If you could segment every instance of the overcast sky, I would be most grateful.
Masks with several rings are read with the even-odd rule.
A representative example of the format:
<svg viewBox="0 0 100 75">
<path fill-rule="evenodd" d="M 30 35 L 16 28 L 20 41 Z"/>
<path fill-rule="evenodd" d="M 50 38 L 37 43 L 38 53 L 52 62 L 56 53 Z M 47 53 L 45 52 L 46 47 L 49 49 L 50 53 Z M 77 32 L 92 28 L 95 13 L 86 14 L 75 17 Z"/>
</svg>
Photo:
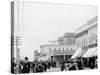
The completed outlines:
<svg viewBox="0 0 100 75">
<path fill-rule="evenodd" d="M 42 4 L 38 3 L 30 3 L 25 2 L 24 4 L 23 2 L 23 9 L 22 11 L 23 15 L 22 19 L 23 23 L 21 24 L 21 28 L 19 29 L 21 29 L 22 43 L 21 50 L 20 52 L 21 56 L 27 56 L 31 59 L 33 59 L 34 50 L 40 50 L 40 45 L 44 45 L 45 44 L 49 42 L 47 41 L 56 40 L 65 33 L 68 32 L 74 32 L 75 30 L 76 29 L 81 26 L 85 24 L 86 22 L 87 21 L 92 18 L 96 16 L 97 16 L 97 8 L 92 6 L 87 6 L 71 5 L 64 5 L 52 4 L 40 3 Z"/>
</svg>

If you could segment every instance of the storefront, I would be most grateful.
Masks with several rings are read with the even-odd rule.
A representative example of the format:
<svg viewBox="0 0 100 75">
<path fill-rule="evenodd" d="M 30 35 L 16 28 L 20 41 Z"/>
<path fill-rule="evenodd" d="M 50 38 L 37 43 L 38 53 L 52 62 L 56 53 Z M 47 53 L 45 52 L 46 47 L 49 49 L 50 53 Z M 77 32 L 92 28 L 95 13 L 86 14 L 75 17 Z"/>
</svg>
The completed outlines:
<svg viewBox="0 0 100 75">
<path fill-rule="evenodd" d="M 97 68 L 97 61 L 96 63 L 97 59 L 98 54 L 97 56 L 98 52 L 97 54 L 98 50 L 97 47 L 97 43 L 89 45 L 88 44 L 88 49 L 84 54 L 82 57 L 83 57 L 83 60 L 84 58 L 86 62 L 83 62 L 88 65 L 84 65 L 84 67 L 88 67 L 92 69 L 95 68 Z"/>
<path fill-rule="evenodd" d="M 84 67 L 91 68 L 92 69 L 97 68 L 97 59 L 98 55 L 97 51 L 98 53 L 97 44 L 98 44 L 97 41 L 97 16 L 87 22 L 86 24 L 76 30 L 76 49 L 77 47 L 76 51 L 71 58 L 73 59 L 77 58 L 75 59 L 80 58 L 81 59 L 83 66 Z"/>
<path fill-rule="evenodd" d="M 75 52 L 75 50 L 71 50 L 69 51 L 53 51 L 52 55 L 51 56 L 51 61 L 54 62 L 59 62 L 68 60 L 70 57 L 71 59 L 71 57 Z"/>
</svg>

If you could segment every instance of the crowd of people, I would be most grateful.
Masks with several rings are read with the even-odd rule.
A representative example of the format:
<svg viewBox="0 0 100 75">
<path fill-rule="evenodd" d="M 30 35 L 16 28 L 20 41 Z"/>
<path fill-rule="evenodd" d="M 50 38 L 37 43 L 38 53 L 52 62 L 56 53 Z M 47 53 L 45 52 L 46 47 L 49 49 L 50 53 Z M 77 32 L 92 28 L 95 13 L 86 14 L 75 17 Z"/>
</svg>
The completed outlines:
<svg viewBox="0 0 100 75">
<path fill-rule="evenodd" d="M 78 70 L 91 69 L 97 69 L 98 68 L 97 63 L 97 57 L 90 57 L 86 58 L 79 58 L 66 60 L 61 62 L 61 71 L 67 70 L 71 71 L 69 70 Z M 87 61 L 87 59 L 88 59 L 88 60 Z"/>
<path fill-rule="evenodd" d="M 47 71 L 47 69 L 50 69 L 51 67 L 55 67 L 55 62 L 50 62 L 50 61 L 38 61 L 38 60 L 33 61 L 31 63 L 26 56 L 24 61 L 22 60 L 19 62 L 19 65 L 17 66 L 17 63 L 14 62 L 14 59 L 12 60 L 12 63 L 11 63 L 11 71 L 12 73 L 17 73 L 17 70 L 19 69 L 18 73 L 38 73 L 38 72 L 46 72 Z M 17 68 L 18 68 L 18 69 Z"/>
<path fill-rule="evenodd" d="M 86 62 L 87 64 L 86 59 L 80 58 L 76 59 L 72 59 L 64 60 L 56 62 L 52 61 L 37 61 L 39 60 L 32 61 L 30 62 L 26 56 L 25 59 L 26 60 L 22 60 L 18 63 L 20 64 L 15 63 L 15 60 L 14 62 L 15 59 L 12 59 L 11 66 L 11 72 L 15 74 L 15 73 L 19 72 L 17 73 L 36 73 L 43 72 L 47 72 L 47 69 L 56 68 L 60 68 L 62 72 L 63 71 L 78 70 L 85 70 L 83 69 L 87 67 L 92 69 L 97 68 L 97 62 L 94 62 L 92 58 L 90 61 L 90 63 L 89 61 L 87 65 Z M 95 60 L 97 59 L 96 57 Z"/>
</svg>

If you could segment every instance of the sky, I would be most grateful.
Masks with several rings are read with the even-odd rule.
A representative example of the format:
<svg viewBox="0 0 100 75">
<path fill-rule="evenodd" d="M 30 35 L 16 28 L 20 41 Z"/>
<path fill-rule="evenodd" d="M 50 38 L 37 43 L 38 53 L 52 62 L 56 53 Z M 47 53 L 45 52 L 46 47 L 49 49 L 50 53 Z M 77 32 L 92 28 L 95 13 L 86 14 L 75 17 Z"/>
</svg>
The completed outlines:
<svg viewBox="0 0 100 75">
<path fill-rule="evenodd" d="M 21 57 L 25 57 L 26 56 L 30 58 L 28 59 L 32 60 L 34 57 L 34 50 L 36 50 L 40 51 L 40 45 L 43 45 L 48 43 L 48 41 L 58 40 L 57 39 L 59 38 L 57 37 L 63 36 L 64 33 L 69 32 L 74 32 L 75 30 L 76 29 L 83 25 L 90 19 L 96 16 L 97 16 L 97 8 L 93 6 L 89 6 L 75 5 L 70 5 L 54 4 L 38 3 L 24 2 L 23 5 L 24 6 L 19 6 L 20 9 L 22 7 L 22 10 L 19 11 L 21 15 L 22 14 L 20 21 L 21 19 L 20 23 L 21 21 L 20 27 L 20 31 L 22 39 L 21 51 L 20 52 Z"/>
</svg>

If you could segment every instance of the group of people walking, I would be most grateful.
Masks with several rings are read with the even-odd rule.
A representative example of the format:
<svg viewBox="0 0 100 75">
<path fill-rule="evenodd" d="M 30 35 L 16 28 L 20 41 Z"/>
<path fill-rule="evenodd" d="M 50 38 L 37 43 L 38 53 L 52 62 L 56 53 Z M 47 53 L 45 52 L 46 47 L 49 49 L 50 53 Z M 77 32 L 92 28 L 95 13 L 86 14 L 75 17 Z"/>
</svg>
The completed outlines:
<svg viewBox="0 0 100 75">
<path fill-rule="evenodd" d="M 17 63 L 14 62 L 13 60 L 11 64 L 11 71 L 12 73 L 16 73 L 17 71 L 16 70 L 20 70 L 18 71 L 19 73 L 38 73 L 38 72 L 46 72 L 47 71 L 47 69 L 50 69 L 51 68 L 51 66 L 53 67 L 54 66 L 54 63 L 51 63 L 50 61 L 38 61 L 38 60 L 32 61 L 32 62 L 28 61 L 28 58 L 26 56 L 24 61 L 20 61 L 20 62 L 17 68 Z M 17 69 L 18 68 L 18 69 Z"/>
<path fill-rule="evenodd" d="M 14 73 L 18 73 L 16 72 L 21 73 L 36 73 L 43 72 L 47 72 L 47 69 L 56 68 L 60 68 L 62 72 L 63 71 L 78 70 L 83 70 L 87 67 L 92 69 L 97 68 L 97 62 L 94 61 L 98 58 L 95 58 L 95 60 L 93 59 L 90 60 L 92 61 L 87 61 L 82 59 L 82 58 L 77 59 L 73 59 L 58 61 L 59 62 L 49 61 L 39 61 L 37 60 L 30 62 L 26 56 L 24 62 L 23 60 L 18 63 L 20 64 L 15 63 L 13 58 L 13 61 L 12 59 L 11 66 L 11 72 Z"/>
<path fill-rule="evenodd" d="M 68 71 L 73 70 L 78 70 L 91 69 L 96 69 L 97 67 L 97 57 L 92 57 L 90 58 L 80 58 L 72 59 L 64 61 L 61 62 L 61 71 L 67 70 L 65 71 L 70 70 Z M 86 59 L 87 59 L 89 60 L 87 61 Z"/>
<path fill-rule="evenodd" d="M 68 60 L 66 61 L 62 61 L 61 64 L 61 71 L 65 71 L 64 70 L 66 71 L 75 70 L 81 70 L 82 68 L 82 64 L 80 60 L 76 61 L 72 60 Z"/>
</svg>

